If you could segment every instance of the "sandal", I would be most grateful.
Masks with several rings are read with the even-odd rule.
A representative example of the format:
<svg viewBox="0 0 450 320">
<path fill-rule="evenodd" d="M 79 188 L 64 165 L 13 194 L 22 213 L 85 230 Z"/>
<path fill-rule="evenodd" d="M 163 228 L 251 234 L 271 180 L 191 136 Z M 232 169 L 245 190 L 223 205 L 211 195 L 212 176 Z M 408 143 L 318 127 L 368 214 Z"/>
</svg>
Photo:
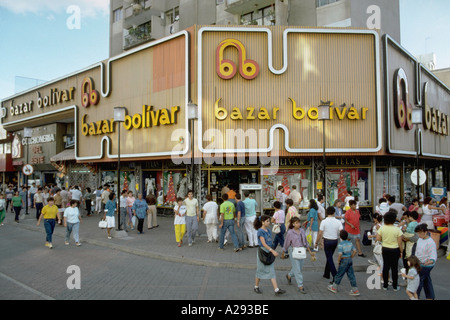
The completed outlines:
<svg viewBox="0 0 450 320">
<path fill-rule="evenodd" d="M 290 275 L 286 274 L 286 278 L 288 282 L 289 286 L 291 284 L 291 280 L 293 280 L 288 276 Z"/>
</svg>

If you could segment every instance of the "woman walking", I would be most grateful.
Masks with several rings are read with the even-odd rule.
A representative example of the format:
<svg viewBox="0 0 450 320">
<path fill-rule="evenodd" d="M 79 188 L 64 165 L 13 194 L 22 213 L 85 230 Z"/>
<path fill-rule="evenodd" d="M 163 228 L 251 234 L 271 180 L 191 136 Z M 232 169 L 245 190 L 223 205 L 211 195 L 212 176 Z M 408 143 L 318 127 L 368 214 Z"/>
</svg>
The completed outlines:
<svg viewBox="0 0 450 320">
<path fill-rule="evenodd" d="M 429 234 L 428 229 L 426 224 L 421 224 L 416 227 L 415 231 L 419 238 L 417 244 L 415 254 L 419 260 L 421 269 L 419 274 L 420 278 L 420 282 L 417 291 L 417 295 L 420 299 L 420 294 L 422 289 L 424 289 L 426 299 L 431 300 L 435 300 L 435 295 L 433 286 L 431 278 L 431 272 L 436 262 L 437 258 L 437 253 L 436 244 Z"/>
<path fill-rule="evenodd" d="M 275 212 L 272 218 L 272 223 L 277 224 L 280 226 L 280 232 L 277 234 L 275 236 L 272 247 L 275 251 L 279 243 L 282 248 L 283 248 L 284 244 L 284 236 L 286 231 L 285 222 L 285 212 L 282 208 L 282 204 L 278 201 L 274 201 L 273 205 L 275 209 Z"/>
<path fill-rule="evenodd" d="M 142 198 L 142 193 L 138 193 L 138 199 L 135 200 L 132 208 L 133 212 L 133 214 L 137 217 L 138 221 L 138 225 L 137 230 L 138 230 L 138 234 L 143 234 L 143 227 L 145 218 L 147 214 L 148 209 L 148 205 L 146 201 Z"/>
<path fill-rule="evenodd" d="M 292 252 L 293 248 L 302 247 L 306 248 L 309 251 L 310 255 L 315 255 L 311 251 L 308 243 L 306 239 L 306 235 L 305 231 L 301 227 L 301 223 L 298 217 L 294 216 L 290 221 L 289 227 L 286 237 L 283 249 L 282 258 L 283 260 L 285 256 L 285 252 L 288 252 L 292 267 L 290 271 L 286 276 L 289 284 L 291 284 L 292 277 L 295 277 L 299 291 L 304 294 L 307 293 L 303 285 L 303 278 L 302 271 L 304 259 L 297 259 L 292 256 Z"/>
<path fill-rule="evenodd" d="M 310 199 L 309 210 L 307 217 L 307 227 L 308 233 L 310 233 L 312 237 L 312 247 L 315 248 L 319 229 L 319 228 L 318 205 L 314 199 Z M 313 251 L 318 251 L 318 249 L 313 249 Z"/>
<path fill-rule="evenodd" d="M 272 235 L 270 228 L 271 220 L 270 216 L 264 215 L 260 219 L 256 219 L 254 223 L 254 227 L 257 231 L 258 243 L 260 248 L 259 249 L 264 251 L 267 253 L 272 253 L 276 258 L 278 255 L 278 253 L 272 249 L 273 240 Z M 261 262 L 261 257 L 258 249 L 257 256 L 257 266 L 255 284 L 254 290 L 256 294 L 261 294 L 262 292 L 259 287 L 260 281 L 262 279 L 270 279 L 276 295 L 284 294 L 285 290 L 278 288 L 275 271 L 274 264 L 266 265 Z"/>
<path fill-rule="evenodd" d="M 394 226 L 397 216 L 397 211 L 394 209 L 390 209 L 384 216 L 384 225 L 379 228 L 376 238 L 377 241 L 381 241 L 382 245 L 383 271 L 383 289 L 387 291 L 389 278 L 389 271 L 391 271 L 394 292 L 399 290 L 398 283 L 398 262 L 401 257 L 403 249 L 402 231 L 398 227 Z"/>
<path fill-rule="evenodd" d="M 106 204 L 105 207 L 105 211 L 103 219 L 106 220 L 107 224 L 107 231 L 108 239 L 110 240 L 112 239 L 111 235 L 111 231 L 115 226 L 115 213 L 117 205 L 116 206 L 116 201 L 114 201 L 115 197 L 115 193 L 110 193 L 108 197 L 109 197 L 109 199 Z"/>
<path fill-rule="evenodd" d="M 73 237 L 77 246 L 81 245 L 79 238 L 79 226 L 82 221 L 78 206 L 78 202 L 75 200 L 71 200 L 69 207 L 65 209 L 63 217 L 64 217 L 64 227 L 66 227 L 65 245 L 69 245 L 70 236 L 73 231 Z"/>
<path fill-rule="evenodd" d="M 128 197 L 126 200 L 128 215 L 129 219 L 128 220 L 128 224 L 131 229 L 134 230 L 134 226 L 132 222 L 133 213 L 133 209 L 132 208 L 135 201 L 136 200 L 134 196 L 132 191 L 129 191 L 128 193 Z"/>
<path fill-rule="evenodd" d="M 12 206 L 14 210 L 15 214 L 15 220 L 18 224 L 19 220 L 20 213 L 22 206 L 22 198 L 20 195 L 19 191 L 16 191 L 12 199 Z"/>
<path fill-rule="evenodd" d="M 90 188 L 88 186 L 85 190 L 85 194 L 83 196 L 84 201 L 85 199 L 85 204 L 88 218 L 92 213 L 92 204 L 93 196 L 94 196 Z"/>
<path fill-rule="evenodd" d="M 52 243 L 52 237 L 56 222 L 56 219 L 58 219 L 58 224 L 62 223 L 61 222 L 60 213 L 59 215 L 58 209 L 54 203 L 54 198 L 49 196 L 47 205 L 43 207 L 41 214 L 38 219 L 37 226 L 39 226 L 43 217 L 44 220 L 44 225 L 46 233 L 46 242 L 45 246 L 51 249 L 53 248 Z"/>
<path fill-rule="evenodd" d="M 157 216 L 156 199 L 153 195 L 149 195 L 146 197 L 146 201 L 148 205 L 148 215 L 147 220 L 148 228 L 149 230 L 155 228 L 159 226 L 157 223 Z"/>
</svg>

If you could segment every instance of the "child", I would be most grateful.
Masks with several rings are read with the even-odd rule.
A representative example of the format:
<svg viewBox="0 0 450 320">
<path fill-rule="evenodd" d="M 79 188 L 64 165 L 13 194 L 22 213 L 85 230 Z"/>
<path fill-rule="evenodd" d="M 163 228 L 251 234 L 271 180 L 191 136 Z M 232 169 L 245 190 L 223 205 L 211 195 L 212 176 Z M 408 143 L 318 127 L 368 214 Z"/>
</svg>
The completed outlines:
<svg viewBox="0 0 450 320">
<path fill-rule="evenodd" d="M 183 198 L 179 197 L 177 199 L 177 204 L 174 208 L 174 214 L 175 212 L 174 221 L 174 226 L 175 230 L 176 240 L 179 248 L 182 244 L 182 240 L 185 234 L 186 230 L 186 220 L 185 222 L 186 207 L 184 204 Z"/>
<path fill-rule="evenodd" d="M 407 260 L 407 261 L 409 268 L 408 274 L 406 274 L 402 272 L 401 276 L 407 279 L 407 285 L 406 292 L 410 300 L 418 300 L 417 290 L 420 282 L 420 278 L 419 274 L 421 270 L 420 263 L 419 259 L 415 256 L 410 256 Z"/>
<path fill-rule="evenodd" d="M 338 292 L 337 291 L 337 287 L 340 283 L 344 275 L 347 274 L 351 284 L 352 288 L 349 295 L 355 296 L 359 296 L 360 293 L 357 287 L 356 279 L 354 274 L 352 258 L 356 255 L 357 251 L 352 242 L 348 240 L 348 232 L 344 230 L 340 230 L 340 236 L 341 240 L 342 240 L 338 246 L 338 262 L 339 266 L 338 271 L 334 279 L 334 283 L 328 286 L 328 290 L 334 293 Z"/>
</svg>

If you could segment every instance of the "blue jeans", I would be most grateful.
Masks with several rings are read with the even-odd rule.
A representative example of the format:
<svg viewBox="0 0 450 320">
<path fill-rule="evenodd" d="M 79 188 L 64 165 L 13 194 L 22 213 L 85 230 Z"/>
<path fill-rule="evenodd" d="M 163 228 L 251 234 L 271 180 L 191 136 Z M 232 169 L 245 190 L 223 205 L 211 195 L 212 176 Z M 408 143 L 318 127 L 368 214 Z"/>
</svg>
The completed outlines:
<svg viewBox="0 0 450 320">
<path fill-rule="evenodd" d="M 220 230 L 220 239 L 219 246 L 222 250 L 224 246 L 224 239 L 226 231 L 227 229 L 230 232 L 235 250 L 239 248 L 239 243 L 236 235 L 234 231 L 234 219 L 230 219 L 232 220 L 225 220 L 224 219 L 222 228 Z"/>
<path fill-rule="evenodd" d="M 420 299 L 420 294 L 423 287 L 425 293 L 426 299 L 430 299 L 434 300 L 435 298 L 434 290 L 430 274 L 434 266 L 427 266 L 421 265 L 420 280 L 419 286 L 417 290 L 417 294 Z"/>
<path fill-rule="evenodd" d="M 71 223 L 67 222 L 66 236 L 65 239 L 66 242 L 69 242 L 71 233 L 73 232 L 73 237 L 76 243 L 79 243 L 79 229 L 80 223 Z"/>
<path fill-rule="evenodd" d="M 35 203 L 36 211 L 36 219 L 39 219 L 40 216 L 42 211 L 43 205 L 43 203 L 37 203 L 39 202 Z"/>
<path fill-rule="evenodd" d="M 338 244 L 338 240 L 334 240 L 324 239 L 324 250 L 326 257 L 326 263 L 325 267 L 324 274 L 323 276 L 326 278 L 330 278 L 330 272 L 333 277 L 337 274 L 337 272 L 333 259 L 333 255 L 336 249 Z"/>
<path fill-rule="evenodd" d="M 243 218 L 242 216 L 239 222 L 239 227 L 235 230 L 237 230 L 237 236 L 240 248 L 243 248 L 245 244 L 245 222 L 246 220 L 245 215 Z"/>
<path fill-rule="evenodd" d="M 281 223 L 280 226 L 280 233 L 276 234 L 271 248 L 275 250 L 277 247 L 279 243 L 282 248 L 284 245 L 284 235 L 286 231 L 286 227 L 284 223 Z"/>
<path fill-rule="evenodd" d="M 352 258 L 342 258 L 340 262 L 338 270 L 336 275 L 334 278 L 334 283 L 338 286 L 346 273 L 348 277 L 350 282 L 350 283 L 353 288 L 357 288 L 357 286 L 356 279 L 354 274 Z"/>
<path fill-rule="evenodd" d="M 55 226 L 55 219 L 45 219 L 44 222 L 44 226 L 46 233 L 46 241 L 50 243 L 52 243 L 52 237 Z"/>
<path fill-rule="evenodd" d="M 296 282 L 298 287 L 303 287 L 303 279 L 302 270 L 304 262 L 304 259 L 294 259 L 292 256 L 292 247 L 289 247 L 288 252 L 289 252 L 289 256 L 291 263 L 292 267 L 288 274 L 290 278 L 295 277 Z"/>
</svg>

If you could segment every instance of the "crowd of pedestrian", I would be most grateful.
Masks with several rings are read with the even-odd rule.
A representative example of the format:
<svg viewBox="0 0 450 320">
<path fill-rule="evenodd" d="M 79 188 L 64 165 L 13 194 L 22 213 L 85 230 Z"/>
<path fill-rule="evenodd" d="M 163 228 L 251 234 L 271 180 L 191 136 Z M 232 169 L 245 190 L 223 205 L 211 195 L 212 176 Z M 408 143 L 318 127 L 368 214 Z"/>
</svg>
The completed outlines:
<svg viewBox="0 0 450 320">
<path fill-rule="evenodd" d="M 350 191 L 344 201 L 336 200 L 333 206 L 324 207 L 324 197 L 319 194 L 316 199 L 311 199 L 302 223 L 299 205 L 302 199 L 295 194 L 286 197 L 282 188 L 277 190 L 276 200 L 273 204 L 274 214 L 257 216 L 258 205 L 247 190 L 241 194 L 229 188 L 216 203 L 211 195 L 206 196 L 206 202 L 202 207 L 190 189 L 185 198 L 179 197 L 173 210 L 175 241 L 178 247 L 182 246 L 185 235 L 189 246 L 194 245 L 200 219 L 206 225 L 207 243 L 217 243 L 219 250 L 224 250 L 230 236 L 235 253 L 248 248 L 256 248 L 257 266 L 254 291 L 260 295 L 260 280 L 265 279 L 271 280 L 276 296 L 286 292 L 278 286 L 274 268 L 276 257 L 290 259 L 291 269 L 286 275 L 287 284 L 291 284 L 294 277 L 300 294 L 307 293 L 303 279 L 302 269 L 308 252 L 312 261 L 316 260 L 316 253 L 322 248 L 326 259 L 324 267 L 323 278 L 330 280 L 328 290 L 336 294 L 343 278 L 347 274 L 351 287 L 350 295 L 360 296 L 353 269 L 353 259 L 366 257 L 362 250 L 362 244 L 373 246 L 373 259 L 368 262 L 377 265 L 384 291 L 391 285 L 394 291 L 400 290 L 399 265 L 408 297 L 413 300 L 419 298 L 422 289 L 427 299 L 435 299 L 431 273 L 437 258 L 436 244 L 428 232 L 434 228 L 433 216 L 439 213 L 450 215 L 450 209 L 446 198 L 441 199 L 439 206 L 434 199 L 427 197 L 422 203 L 415 198 L 409 207 L 397 202 L 393 196 L 387 195 L 380 199 L 373 215 L 373 228 L 364 234 L 360 228 L 360 214 L 357 201 Z M 83 215 L 80 210 L 83 205 L 87 217 L 95 214 L 104 218 L 108 239 L 112 239 L 111 230 L 116 227 L 116 214 L 120 215 L 120 228 L 126 231 L 137 229 L 138 234 L 144 234 L 144 222 L 146 218 L 148 230 L 158 227 L 157 219 L 156 198 L 151 195 L 144 198 L 141 193 L 134 195 L 132 191 L 122 190 L 118 209 L 116 196 L 108 184 L 96 189 L 84 188 L 83 193 L 77 185 L 68 189 L 51 186 L 30 188 L 23 187 L 21 191 L 10 185 L 0 196 L 0 225 L 4 224 L 5 214 L 8 209 L 15 212 L 15 221 L 19 222 L 20 212 L 27 203 L 36 210 L 37 226 L 43 221 L 46 234 L 45 247 L 53 248 L 52 239 L 53 230 L 57 224 L 63 224 L 66 229 L 65 245 L 69 245 L 71 234 L 77 247 L 81 245 L 79 233 Z M 29 201 L 23 200 L 28 193 Z M 281 246 L 281 256 L 277 249 Z M 337 249 L 336 263 L 334 255 Z"/>
</svg>

